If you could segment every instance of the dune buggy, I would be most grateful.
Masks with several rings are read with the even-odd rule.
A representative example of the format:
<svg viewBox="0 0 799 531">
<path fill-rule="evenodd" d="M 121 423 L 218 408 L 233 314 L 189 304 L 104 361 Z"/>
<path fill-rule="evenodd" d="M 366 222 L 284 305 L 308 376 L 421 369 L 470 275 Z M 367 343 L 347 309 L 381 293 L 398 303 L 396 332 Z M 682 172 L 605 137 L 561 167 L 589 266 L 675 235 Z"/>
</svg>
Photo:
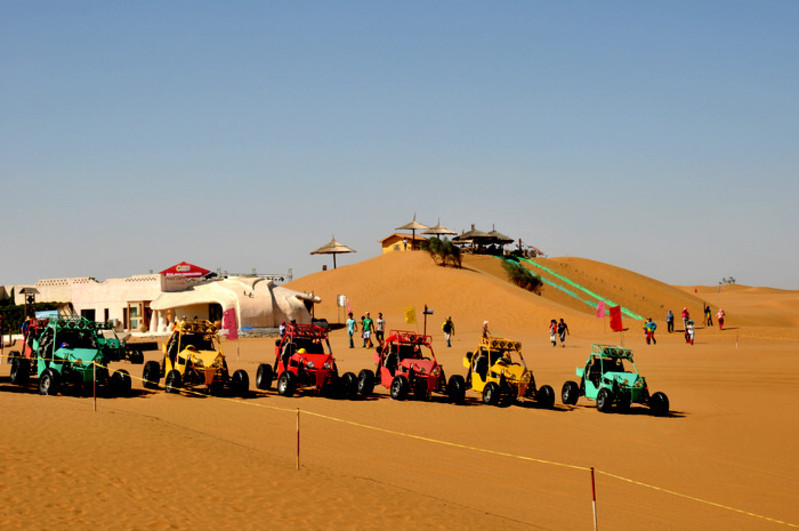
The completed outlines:
<svg viewBox="0 0 799 531">
<path fill-rule="evenodd" d="M 163 349 L 163 358 L 161 362 L 149 361 L 144 365 L 143 372 L 144 387 L 152 389 L 157 388 L 161 377 L 166 379 L 164 387 L 167 393 L 178 393 L 183 389 L 191 389 L 204 386 L 206 391 L 213 395 L 220 395 L 229 392 L 235 396 L 245 397 L 249 391 L 249 377 L 245 370 L 237 370 L 230 377 L 226 360 L 220 345 L 216 327 L 208 321 L 179 321 Z"/>
<path fill-rule="evenodd" d="M 492 405 L 507 405 L 513 402 L 528 399 L 535 400 L 540 407 L 552 408 L 555 400 L 554 390 L 548 384 L 537 388 L 533 374 L 528 368 L 521 352 L 521 343 L 504 338 L 490 337 L 483 337 L 474 353 L 468 352 L 464 358 L 463 365 L 468 370 L 466 386 L 482 394 L 483 402 Z M 518 356 L 521 363 L 514 360 L 514 354 Z"/>
<path fill-rule="evenodd" d="M 88 394 L 95 385 L 100 394 L 129 395 L 131 388 L 131 378 L 126 370 L 117 370 L 109 377 L 108 359 L 98 341 L 95 323 L 75 315 L 42 320 L 30 321 L 23 335 L 23 351 L 11 351 L 9 357 L 11 364 L 11 382 L 20 385 L 26 385 L 31 376 L 37 376 L 39 393 L 45 395 L 56 395 L 60 390 L 71 391 L 80 394 Z"/>
<path fill-rule="evenodd" d="M 602 412 L 610 412 L 614 404 L 619 411 L 627 411 L 632 403 L 647 405 L 653 415 L 664 416 L 669 414 L 669 399 L 662 391 L 650 395 L 645 378 L 640 375 L 633 359 L 633 351 L 618 346 L 594 344 L 585 366 L 576 370 L 576 374 L 580 379 L 580 383 L 568 380 L 562 387 L 562 400 L 564 404 L 575 405 L 580 395 L 596 401 L 598 410 Z"/>
<path fill-rule="evenodd" d="M 355 398 L 358 393 L 357 380 L 354 373 L 347 372 L 340 376 L 329 343 L 327 329 L 319 325 L 290 323 L 287 327 L 284 336 L 275 342 L 275 360 L 274 367 L 266 363 L 259 365 L 256 380 L 256 388 L 264 390 L 269 389 L 275 376 L 277 377 L 277 391 L 282 396 L 291 396 L 299 389 L 304 388 L 313 389 L 315 394 L 319 396 Z"/>
<path fill-rule="evenodd" d="M 443 369 L 438 363 L 432 348 L 432 337 L 409 331 L 391 330 L 388 334 L 382 346 L 376 349 L 374 360 L 377 365 L 376 374 L 369 370 L 361 370 L 358 379 L 358 387 L 367 394 L 371 392 L 375 384 L 375 376 L 378 384 L 389 389 L 391 398 L 397 400 L 404 400 L 410 395 L 419 400 L 428 400 L 432 393 L 439 393 L 447 396 L 450 402 L 460 404 L 464 402 L 466 386 L 463 376 L 453 375 L 447 383 Z"/>
<path fill-rule="evenodd" d="M 97 333 L 98 343 L 107 357 L 109 361 L 118 361 L 127 360 L 133 364 L 142 364 L 144 361 L 144 356 L 141 350 L 127 344 L 126 339 L 120 339 L 114 328 L 113 323 L 109 322 L 95 322 Z"/>
</svg>

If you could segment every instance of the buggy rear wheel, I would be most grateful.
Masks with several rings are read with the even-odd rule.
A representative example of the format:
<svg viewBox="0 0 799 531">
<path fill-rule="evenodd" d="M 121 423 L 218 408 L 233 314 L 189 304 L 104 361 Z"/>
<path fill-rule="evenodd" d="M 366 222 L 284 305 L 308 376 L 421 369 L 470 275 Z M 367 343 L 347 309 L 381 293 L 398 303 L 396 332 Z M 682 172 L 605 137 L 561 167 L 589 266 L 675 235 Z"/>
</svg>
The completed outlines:
<svg viewBox="0 0 799 531">
<path fill-rule="evenodd" d="M 374 389 L 374 374 L 371 370 L 365 369 L 359 372 L 357 384 L 357 392 L 363 396 L 371 395 Z"/>
<path fill-rule="evenodd" d="M 392 399 L 397 400 L 404 400 L 407 398 L 408 390 L 408 381 L 406 377 L 402 375 L 396 375 L 392 381 L 390 389 L 390 395 Z"/>
<path fill-rule="evenodd" d="M 554 407 L 555 399 L 555 395 L 554 391 L 551 386 L 547 385 L 542 385 L 538 390 L 536 394 L 536 401 L 540 408 L 552 409 Z"/>
<path fill-rule="evenodd" d="M 142 380 L 144 388 L 153 389 L 158 388 L 160 377 L 160 364 L 156 361 L 149 361 L 144 364 Z"/>
<path fill-rule="evenodd" d="M 461 375 L 454 375 L 450 377 L 447 387 L 447 392 L 450 402 L 457 404 L 464 404 L 465 396 L 466 387 L 464 379 Z"/>
<path fill-rule="evenodd" d="M 30 375 L 30 360 L 23 357 L 15 357 L 11 362 L 10 380 L 12 384 L 19 385 L 24 385 L 28 382 Z"/>
<path fill-rule="evenodd" d="M 656 392 L 650 397 L 649 402 L 649 406 L 651 411 L 653 415 L 658 416 L 667 416 L 669 412 L 669 408 L 670 406 L 668 398 L 666 394 L 661 392 Z"/>
<path fill-rule="evenodd" d="M 285 371 L 281 373 L 278 379 L 277 388 L 279 395 L 289 397 L 293 395 L 296 388 L 296 377 L 291 371 Z"/>
<path fill-rule="evenodd" d="M 606 413 L 611 411 L 612 406 L 614 399 L 613 394 L 610 390 L 606 388 L 602 388 L 599 392 L 596 399 L 597 403 L 597 409 L 601 412 Z"/>
<path fill-rule="evenodd" d="M 179 371 L 172 369 L 167 375 L 165 381 L 165 391 L 171 394 L 180 393 L 182 385 L 182 379 L 181 375 Z"/>
<path fill-rule="evenodd" d="M 271 365 L 265 363 L 259 365 L 257 370 L 256 379 L 256 388 L 262 390 L 266 390 L 270 388 L 274 377 L 274 373 Z"/>
<path fill-rule="evenodd" d="M 563 384 L 561 395 L 562 403 L 566 405 L 575 405 L 577 402 L 580 395 L 580 390 L 579 386 L 576 382 L 572 381 L 568 381 Z"/>
<path fill-rule="evenodd" d="M 344 398 L 353 399 L 357 397 L 358 391 L 358 379 L 353 372 L 345 372 L 342 376 L 339 383 L 341 393 Z"/>
<path fill-rule="evenodd" d="M 246 371 L 239 369 L 234 372 L 230 381 L 230 386 L 233 396 L 246 397 L 249 392 L 249 377 Z"/>
<path fill-rule="evenodd" d="M 131 393 L 131 378 L 127 370 L 122 369 L 113 373 L 110 382 L 110 390 L 112 395 L 117 396 L 129 396 Z"/>
<path fill-rule="evenodd" d="M 7 362 L 8 364 L 12 364 L 13 360 L 17 358 L 21 357 L 20 352 L 16 351 L 10 351 L 8 355 L 7 356 Z"/>
</svg>

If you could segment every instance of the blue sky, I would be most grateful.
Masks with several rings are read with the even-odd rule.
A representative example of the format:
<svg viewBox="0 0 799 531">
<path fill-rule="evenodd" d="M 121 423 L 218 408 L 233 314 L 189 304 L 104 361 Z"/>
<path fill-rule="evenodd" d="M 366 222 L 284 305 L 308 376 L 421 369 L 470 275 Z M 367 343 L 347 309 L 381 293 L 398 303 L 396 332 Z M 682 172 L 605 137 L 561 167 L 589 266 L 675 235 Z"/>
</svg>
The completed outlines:
<svg viewBox="0 0 799 531">
<path fill-rule="evenodd" d="M 713 284 L 730 275 L 743 284 L 799 289 L 799 240 L 796 236 L 799 154 L 799 3 L 791 1 L 733 2 L 86 2 L 0 1 L 0 180 L 3 192 L 1 244 L 5 257 L 0 285 L 66 276 L 121 277 L 163 269 L 184 259 L 213 270 L 309 273 L 332 260 L 308 254 L 334 236 L 359 252 L 339 259 L 341 265 L 379 255 L 378 240 L 414 217 L 430 226 L 439 220 L 454 230 L 495 228 L 555 256 L 578 256 L 608 262 L 672 284 Z"/>
</svg>

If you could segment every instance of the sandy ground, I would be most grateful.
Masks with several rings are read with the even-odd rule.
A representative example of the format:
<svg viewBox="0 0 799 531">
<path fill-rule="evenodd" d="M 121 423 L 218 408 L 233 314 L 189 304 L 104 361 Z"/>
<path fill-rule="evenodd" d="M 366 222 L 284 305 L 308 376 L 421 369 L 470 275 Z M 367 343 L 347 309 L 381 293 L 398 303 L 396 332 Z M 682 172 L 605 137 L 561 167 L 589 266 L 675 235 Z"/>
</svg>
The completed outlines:
<svg viewBox="0 0 799 531">
<path fill-rule="evenodd" d="M 799 415 L 799 292 L 744 287 L 672 287 L 611 266 L 573 258 L 550 261 L 553 266 L 570 267 L 574 277 L 602 279 L 628 291 L 626 305 L 638 300 L 638 312 L 657 311 L 661 304 L 688 305 L 705 301 L 728 312 L 729 330 L 699 327 L 695 346 L 686 345 L 680 333 L 667 334 L 662 321 L 656 346 L 645 345 L 639 322 L 624 320 L 630 330 L 614 334 L 590 312 L 556 294 L 531 295 L 507 284 L 488 262 L 473 260 L 461 272 L 436 267 L 421 253 L 403 257 L 383 257 L 296 280 L 290 287 L 313 290 L 325 299 L 316 314 L 336 322 L 335 294 L 347 293 L 355 313 L 384 311 L 390 328 L 422 329 L 424 325 L 400 325 L 403 307 L 429 305 L 436 312 L 427 324 L 447 374 L 464 372 L 460 358 L 475 346 L 482 319 L 488 319 L 495 334 L 519 339 L 539 385 L 551 384 L 559 395 L 555 409 L 485 407 L 471 391 L 466 405 L 454 406 L 437 397 L 430 402 L 395 402 L 382 387 L 368 400 L 333 400 L 306 395 L 283 399 L 273 391 L 254 391 L 246 399 L 176 396 L 144 389 L 134 380 L 134 397 L 99 399 L 95 412 L 91 398 L 43 397 L 8 383 L 9 365 L 0 365 L 0 396 L 5 462 L 0 475 L 0 525 L 3 529 L 116 527 L 152 529 L 242 527 L 364 529 L 393 528 L 483 528 L 590 529 L 592 525 L 590 466 L 597 469 L 598 520 L 603 529 L 779 529 L 787 526 L 748 513 L 799 525 L 799 459 L 796 440 Z M 559 390 L 596 343 L 622 343 L 635 350 L 638 367 L 653 389 L 667 392 L 674 412 L 667 418 L 650 417 L 645 408 L 634 406 L 629 414 L 602 414 L 583 398 L 574 408 L 560 404 Z M 272 339 L 244 339 L 223 344 L 232 370 L 244 368 L 253 380 L 258 363 L 274 360 Z M 348 348 L 345 330 L 334 331 L 330 339 L 341 370 L 372 368 L 372 351 Z M 545 328 L 550 318 L 564 317 L 572 329 L 565 348 L 550 346 Z M 457 325 L 453 348 L 446 348 L 439 326 L 449 312 Z M 297 408 L 300 412 L 301 470 L 296 472 Z M 142 367 L 118 363 L 138 377 Z"/>
</svg>

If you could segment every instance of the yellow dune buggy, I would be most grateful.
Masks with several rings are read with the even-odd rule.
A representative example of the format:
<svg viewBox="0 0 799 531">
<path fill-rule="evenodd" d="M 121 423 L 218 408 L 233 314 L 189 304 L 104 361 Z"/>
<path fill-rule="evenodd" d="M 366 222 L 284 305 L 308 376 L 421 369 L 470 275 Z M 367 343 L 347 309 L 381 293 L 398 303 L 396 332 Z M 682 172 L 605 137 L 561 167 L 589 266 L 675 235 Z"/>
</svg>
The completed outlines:
<svg viewBox="0 0 799 531">
<path fill-rule="evenodd" d="M 167 393 L 178 393 L 182 390 L 202 386 L 213 395 L 221 395 L 228 391 L 235 396 L 246 396 L 249 391 L 249 377 L 245 370 L 236 370 L 230 378 L 225 357 L 221 349 L 216 327 L 208 321 L 180 321 L 163 348 L 164 356 L 162 362 L 150 361 L 144 364 L 143 373 L 144 387 L 157 389 L 160 378 L 165 377 L 165 389 Z"/>
<path fill-rule="evenodd" d="M 534 399 L 539 407 L 552 408 L 555 400 L 554 390 L 547 384 L 537 388 L 533 374 L 527 367 L 521 352 L 521 342 L 495 337 L 483 337 L 475 352 L 467 352 L 462 363 L 467 370 L 466 387 L 483 394 L 483 402 L 490 405 L 508 405 L 513 402 Z M 521 363 L 515 361 L 514 356 L 518 356 Z"/>
</svg>

